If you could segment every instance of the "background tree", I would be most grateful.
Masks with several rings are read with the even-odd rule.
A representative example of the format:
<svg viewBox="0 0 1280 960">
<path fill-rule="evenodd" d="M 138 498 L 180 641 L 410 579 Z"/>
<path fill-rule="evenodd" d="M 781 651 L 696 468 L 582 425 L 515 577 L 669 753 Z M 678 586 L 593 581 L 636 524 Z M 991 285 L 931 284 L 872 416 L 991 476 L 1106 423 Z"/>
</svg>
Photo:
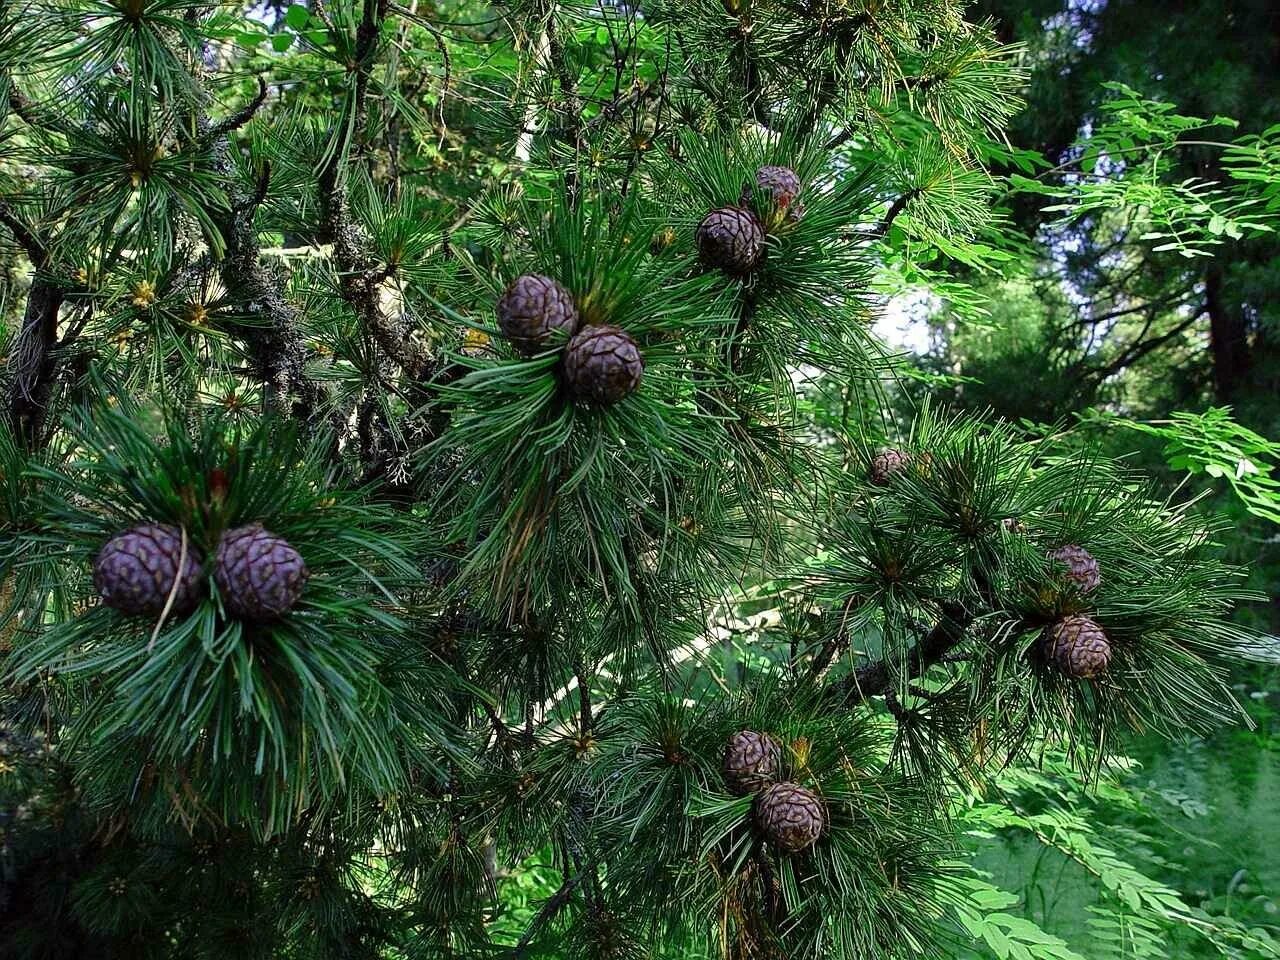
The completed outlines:
<svg viewBox="0 0 1280 960">
<path fill-rule="evenodd" d="M 882 393 L 897 366 L 870 334 L 874 283 L 907 276 L 920 250 L 981 264 L 1000 186 L 987 170 L 1020 80 L 1005 48 L 955 2 L 446 6 L 346 0 L 263 11 L 187 0 L 32 0 L 3 10 L 0 223 L 27 268 L 8 352 L 4 477 L 6 948 L 20 956 L 629 956 L 936 956 L 952 939 L 1062 946 L 981 906 L 985 886 L 955 863 L 956 810 L 1006 766 L 1060 750 L 1062 776 L 1098 777 L 1127 729 L 1204 730 L 1238 715 L 1223 670 L 1255 649 L 1229 618 L 1241 576 L 1214 557 L 1212 528 L 1091 449 L 924 407 L 896 420 Z M 494 885 L 508 865 L 545 855 L 555 887 L 521 925 L 498 914 Z M 728 629 L 730 607 L 756 600 L 779 615 L 745 638 Z M 1267 933 L 1200 921 L 1217 944 L 1270 950 Z"/>
</svg>

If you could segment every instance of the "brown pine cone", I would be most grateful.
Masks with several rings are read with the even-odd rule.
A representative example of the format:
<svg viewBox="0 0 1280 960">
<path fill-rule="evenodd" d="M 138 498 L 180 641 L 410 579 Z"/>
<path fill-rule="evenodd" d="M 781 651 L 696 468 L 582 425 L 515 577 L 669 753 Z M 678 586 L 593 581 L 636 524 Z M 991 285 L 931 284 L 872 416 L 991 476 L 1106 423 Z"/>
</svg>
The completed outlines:
<svg viewBox="0 0 1280 960">
<path fill-rule="evenodd" d="M 554 331 L 562 331 L 568 337 L 577 329 L 580 317 L 572 294 L 556 280 L 543 275 L 527 274 L 516 278 L 508 287 L 497 303 L 496 310 L 499 327 L 518 352 L 528 356 L 536 353 L 550 341 Z"/>
<path fill-rule="evenodd" d="M 726 783 L 733 794 L 744 795 L 762 789 L 777 779 L 781 762 L 781 751 L 778 743 L 771 735 L 743 729 L 730 737 L 724 756 L 723 771 Z"/>
<path fill-rule="evenodd" d="M 182 532 L 179 527 L 165 524 L 142 524 L 117 534 L 108 540 L 96 556 L 93 566 L 94 585 L 104 604 L 127 614 L 156 616 L 162 613 L 177 579 L 178 583 L 170 613 L 177 614 L 189 612 L 199 600 L 203 586 L 202 571 L 203 555 L 189 540 L 179 576 L 179 560 L 182 555 Z"/>
<path fill-rule="evenodd" d="M 566 381 L 576 398 L 603 406 L 615 404 L 633 392 L 638 386 L 644 371 L 644 361 L 636 342 L 621 328 L 609 325 L 586 326 L 570 340 L 565 351 L 563 368 Z"/>
<path fill-rule="evenodd" d="M 1046 656 L 1066 675 L 1080 680 L 1099 676 L 1107 670 L 1112 656 L 1111 644 L 1101 626 L 1089 617 L 1075 615 L 1063 618 L 1049 628 L 1045 638 Z"/>
<path fill-rule="evenodd" d="M 796 784 L 784 782 L 771 785 L 758 794 L 755 803 L 755 814 L 757 826 L 768 842 L 782 852 L 793 853 L 806 849 L 816 841 L 825 827 L 826 813 L 820 798 L 813 792 Z"/>
<path fill-rule="evenodd" d="M 300 597 L 309 574 L 302 556 L 287 542 L 256 523 L 225 532 L 215 553 L 214 576 L 226 610 L 234 616 L 254 622 L 265 622 L 277 619 L 292 608 Z"/>
<path fill-rule="evenodd" d="M 1098 562 L 1088 551 L 1077 545 L 1067 545 L 1050 552 L 1048 556 L 1052 560 L 1056 561 L 1066 568 L 1066 577 L 1077 585 L 1082 592 L 1089 592 L 1097 588 L 1100 582 L 1100 572 Z"/>
<path fill-rule="evenodd" d="M 796 223 L 804 216 L 805 210 L 799 198 L 801 190 L 801 182 L 797 174 L 788 167 L 773 165 L 760 166 L 756 173 L 756 183 L 759 188 L 767 192 L 773 200 L 773 209 L 764 214 L 763 219 L 772 225 L 780 224 L 784 219 Z"/>
<path fill-rule="evenodd" d="M 696 230 L 696 241 L 701 261 L 708 268 L 720 269 L 731 275 L 739 276 L 748 274 L 762 263 L 765 251 L 764 231 L 760 219 L 751 211 L 738 207 L 725 207 L 710 211 L 703 219 Z"/>
<path fill-rule="evenodd" d="M 871 462 L 869 470 L 869 478 L 872 484 L 879 486 L 885 486 L 889 485 L 894 476 L 902 472 L 910 464 L 911 455 L 905 451 L 894 449 L 886 449 L 874 456 Z"/>
</svg>

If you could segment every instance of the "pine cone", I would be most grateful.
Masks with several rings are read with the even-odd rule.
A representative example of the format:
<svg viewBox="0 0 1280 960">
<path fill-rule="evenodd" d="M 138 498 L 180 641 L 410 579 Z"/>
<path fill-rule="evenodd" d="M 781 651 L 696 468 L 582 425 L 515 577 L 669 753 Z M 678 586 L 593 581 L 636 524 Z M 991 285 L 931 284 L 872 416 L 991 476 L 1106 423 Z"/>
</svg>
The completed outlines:
<svg viewBox="0 0 1280 960">
<path fill-rule="evenodd" d="M 527 274 L 516 278 L 508 287 L 497 303 L 496 310 L 499 327 L 518 352 L 531 356 L 549 342 L 554 331 L 563 331 L 566 336 L 571 336 L 579 325 L 579 314 L 572 295 L 566 288 L 554 279 L 541 275 Z"/>
<path fill-rule="evenodd" d="M 759 188 L 767 192 L 773 200 L 773 209 L 763 217 L 768 223 L 777 224 L 786 219 L 796 223 L 804 216 L 805 210 L 799 199 L 801 188 L 801 182 L 797 174 L 788 167 L 773 165 L 760 166 L 756 173 L 756 183 Z"/>
<path fill-rule="evenodd" d="M 737 207 L 724 207 L 712 211 L 703 218 L 696 231 L 696 241 L 701 261 L 706 267 L 720 269 L 731 275 L 746 275 L 761 264 L 765 252 L 763 227 L 758 217 L 750 211 Z"/>
<path fill-rule="evenodd" d="M 142 524 L 115 535 L 107 541 L 96 556 L 93 566 L 94 585 L 104 604 L 127 614 L 156 616 L 162 613 L 177 577 L 179 581 L 170 614 L 188 613 L 198 602 L 203 585 L 201 552 L 189 540 L 179 576 L 179 560 L 182 555 L 182 530 L 176 526 L 161 524 Z"/>
<path fill-rule="evenodd" d="M 1045 639 L 1046 655 L 1065 674 L 1073 678 L 1082 679 L 1099 676 L 1107 670 L 1112 656 L 1111 644 L 1101 626 L 1089 617 L 1075 615 L 1063 618 L 1049 628 Z"/>
<path fill-rule="evenodd" d="M 586 326 L 572 338 L 566 348 L 564 359 L 564 376 L 575 396 L 602 406 L 615 404 L 633 392 L 639 384 L 644 370 L 643 358 L 634 340 L 620 328 L 608 325 Z"/>
<path fill-rule="evenodd" d="M 888 486 L 894 476 L 905 470 L 911 461 L 911 455 L 905 451 L 894 449 L 886 449 L 877 454 L 871 461 L 869 472 L 869 480 L 876 486 Z"/>
<path fill-rule="evenodd" d="M 795 784 L 783 782 L 768 787 L 758 794 L 755 803 L 755 813 L 757 825 L 767 840 L 779 850 L 789 853 L 798 852 L 812 845 L 823 832 L 826 816 L 822 802 L 814 792 Z"/>
<path fill-rule="evenodd" d="M 724 756 L 723 770 L 726 783 L 734 794 L 744 795 L 762 789 L 777 779 L 781 762 L 781 752 L 777 741 L 771 735 L 743 729 L 730 737 Z"/>
<path fill-rule="evenodd" d="M 1048 557 L 1066 567 L 1066 577 L 1077 585 L 1082 592 L 1090 592 L 1100 584 L 1100 574 L 1098 562 L 1088 551 L 1077 545 L 1066 545 L 1049 553 Z"/>
<path fill-rule="evenodd" d="M 215 556 L 214 577 L 228 612 L 237 617 L 254 622 L 263 622 L 276 619 L 291 609 L 300 597 L 308 575 L 308 570 L 301 556 L 288 542 L 264 529 L 261 524 L 256 523 L 225 532 L 219 544 Z"/>
</svg>

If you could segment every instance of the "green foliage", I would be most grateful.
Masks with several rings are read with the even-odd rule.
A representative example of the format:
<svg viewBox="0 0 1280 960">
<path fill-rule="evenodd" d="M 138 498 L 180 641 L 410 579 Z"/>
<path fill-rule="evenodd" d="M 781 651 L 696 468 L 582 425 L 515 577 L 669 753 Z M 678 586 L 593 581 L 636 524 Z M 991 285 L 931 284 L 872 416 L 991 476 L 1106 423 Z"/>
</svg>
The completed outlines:
<svg viewBox="0 0 1280 960">
<path fill-rule="evenodd" d="M 1102 420 L 1106 425 L 1141 432 L 1165 441 L 1163 452 L 1170 470 L 1192 474 L 1202 473 L 1216 480 L 1225 480 L 1234 495 L 1242 501 L 1250 513 L 1265 520 L 1280 522 L 1280 482 L 1271 476 L 1274 466 L 1271 461 L 1280 453 L 1280 445 L 1235 422 L 1230 408 L 1211 408 L 1199 414 L 1176 410 L 1169 421 L 1142 422 L 1104 416 Z"/>
<path fill-rule="evenodd" d="M 205 809 L 222 820 L 271 835 L 306 809 L 334 802 L 339 788 L 384 796 L 404 782 L 407 765 L 433 767 L 430 750 L 446 741 L 439 721 L 441 669 L 404 659 L 405 622 L 384 608 L 392 593 L 414 575 L 404 522 L 361 494 L 330 488 L 315 469 L 323 436 L 309 446 L 298 443 L 295 430 L 266 421 L 246 430 L 215 417 L 189 433 L 186 425 L 168 423 L 159 443 L 140 422 L 142 410 L 131 409 L 78 417 L 67 432 L 75 453 L 56 470 L 38 470 L 41 505 L 26 504 L 39 533 L 24 563 L 40 570 L 33 589 L 19 603 L 42 613 L 10 665 L 17 692 L 36 716 L 68 725 L 66 736 L 94 775 L 82 787 L 93 803 L 109 808 L 130 798 L 135 818 L 163 823 L 174 815 L 173 800 L 185 789 L 193 805 L 177 804 L 177 816 L 194 823 Z M 91 604 L 93 585 L 80 572 L 108 537 L 141 522 L 168 522 L 183 529 L 195 557 L 205 559 L 210 596 L 190 612 L 153 621 Z M 257 625 L 229 617 L 209 572 L 216 545 L 224 530 L 259 522 L 300 549 L 312 574 L 301 606 L 291 617 Z M 81 698 L 91 705 L 83 711 L 63 712 Z M 105 764 L 106 757 L 133 758 L 126 764 Z M 401 737 L 404 729 L 415 729 L 415 742 Z M 232 760 L 253 758 L 245 768 Z"/>
<path fill-rule="evenodd" d="M 1167 957 L 1172 943 L 1200 955 L 1261 958 L 1280 956 L 1280 942 L 1271 929 L 1188 904 L 1176 890 L 1148 873 L 1168 866 L 1159 852 L 1179 838 L 1167 835 L 1177 827 L 1163 816 L 1171 801 L 1135 783 L 1134 770 L 1119 763 L 1117 774 L 1087 788 L 1061 759 L 1054 759 L 1036 771 L 1008 770 L 996 779 L 989 802 L 967 801 L 958 815 L 968 835 L 981 838 L 997 836 L 1010 845 L 1032 845 L 1032 857 L 1050 856 L 1044 870 L 1059 864 L 1096 891 L 1097 901 L 1089 905 L 1077 950 L 1090 957 Z M 1015 915 L 1013 928 L 1027 944 L 1023 952 L 999 939 L 1011 921 L 1000 914 L 984 917 L 971 910 L 960 914 L 970 934 L 984 938 L 989 952 L 977 956 L 1075 957 L 1059 937 L 1046 933 L 1031 920 Z M 971 882 L 983 891 L 983 902 L 1007 909 L 1021 900 L 980 878 Z M 1023 909 L 1044 923 L 1054 919 L 1051 911 L 1027 902 Z M 988 928 L 994 920 L 998 932 L 993 936 Z"/>
</svg>

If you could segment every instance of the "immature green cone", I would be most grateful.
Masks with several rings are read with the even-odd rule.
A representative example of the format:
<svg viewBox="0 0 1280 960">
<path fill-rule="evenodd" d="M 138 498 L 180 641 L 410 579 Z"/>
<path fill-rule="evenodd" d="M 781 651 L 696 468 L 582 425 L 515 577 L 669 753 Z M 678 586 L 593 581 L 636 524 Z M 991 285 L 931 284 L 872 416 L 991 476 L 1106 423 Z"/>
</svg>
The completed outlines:
<svg viewBox="0 0 1280 960">
<path fill-rule="evenodd" d="M 1066 675 L 1078 679 L 1085 679 L 1099 676 L 1107 670 L 1112 657 L 1111 645 L 1102 627 L 1089 617 L 1076 615 L 1063 618 L 1049 628 L 1045 640 L 1047 657 Z"/>
<path fill-rule="evenodd" d="M 762 213 L 763 218 L 774 228 L 784 221 L 798 222 L 803 217 L 805 212 L 803 204 L 800 200 L 801 182 L 797 174 L 788 167 L 775 165 L 760 166 L 756 173 L 756 185 L 769 194 L 773 202 L 772 210 Z"/>
<path fill-rule="evenodd" d="M 174 614 L 187 613 L 198 602 L 202 586 L 202 553 L 189 541 L 183 557 L 181 528 L 164 524 L 142 524 L 115 535 L 107 541 L 95 558 L 93 566 L 94 585 L 104 604 L 127 614 L 156 616 L 162 613 L 177 579 L 177 586 L 170 612 Z"/>
<path fill-rule="evenodd" d="M 762 263 L 765 251 L 764 231 L 760 219 L 751 211 L 738 207 L 724 207 L 712 211 L 703 218 L 696 231 L 696 240 L 701 262 L 707 267 L 721 270 L 735 276 L 747 275 Z"/>
<path fill-rule="evenodd" d="M 499 327 L 518 352 L 531 356 L 549 343 L 554 331 L 561 331 L 567 336 L 573 334 L 579 323 L 579 314 L 572 295 L 564 286 L 550 277 L 534 274 L 527 274 L 516 278 L 508 287 L 498 302 L 496 308 Z"/>
<path fill-rule="evenodd" d="M 1097 588 L 1100 582 L 1100 571 L 1098 562 L 1087 550 L 1077 545 L 1066 545 L 1049 553 L 1049 557 L 1066 568 L 1066 577 L 1077 585 L 1082 592 L 1089 592 Z"/>
<path fill-rule="evenodd" d="M 575 397 L 602 406 L 608 406 L 617 403 L 633 392 L 639 385 L 644 369 L 643 357 L 635 341 L 621 328 L 608 325 L 586 326 L 569 341 L 564 354 L 564 376 Z"/>
<path fill-rule="evenodd" d="M 223 535 L 215 554 L 214 577 L 227 611 L 236 617 L 255 622 L 267 622 L 278 618 L 290 610 L 301 596 L 308 574 L 307 568 L 300 554 L 286 541 L 256 523 L 228 531 Z"/>
<path fill-rule="evenodd" d="M 755 816 L 757 825 L 768 842 L 782 852 L 793 853 L 806 849 L 818 839 L 825 827 L 826 813 L 820 798 L 812 791 L 793 783 L 784 782 L 771 785 L 758 794 L 755 803 Z"/>
<path fill-rule="evenodd" d="M 905 451 L 894 449 L 886 449 L 874 456 L 871 462 L 869 470 L 869 478 L 872 484 L 879 486 L 887 486 L 892 481 L 893 477 L 905 470 L 911 460 L 911 455 Z"/>
<path fill-rule="evenodd" d="M 768 734 L 744 729 L 732 735 L 726 748 L 723 764 L 723 771 L 726 784 L 733 793 L 743 795 L 757 791 L 777 780 L 781 764 L 781 752 L 777 741 Z"/>
</svg>

